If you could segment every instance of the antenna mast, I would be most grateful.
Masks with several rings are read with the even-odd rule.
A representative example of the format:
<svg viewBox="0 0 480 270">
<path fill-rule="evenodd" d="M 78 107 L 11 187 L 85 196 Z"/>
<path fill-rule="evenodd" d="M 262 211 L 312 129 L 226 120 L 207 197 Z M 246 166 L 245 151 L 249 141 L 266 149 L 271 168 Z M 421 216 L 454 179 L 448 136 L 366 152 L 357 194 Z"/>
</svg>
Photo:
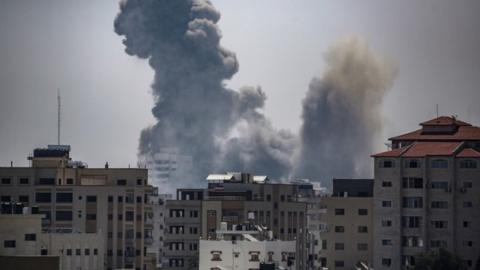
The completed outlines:
<svg viewBox="0 0 480 270">
<path fill-rule="evenodd" d="M 61 90 L 57 89 L 57 106 L 58 104 L 57 111 L 57 144 L 60 145 L 60 139 L 61 121 L 61 104 L 60 91 Z"/>
<path fill-rule="evenodd" d="M 440 105 L 436 104 L 436 113 L 437 119 L 439 116 L 439 106 Z"/>
</svg>

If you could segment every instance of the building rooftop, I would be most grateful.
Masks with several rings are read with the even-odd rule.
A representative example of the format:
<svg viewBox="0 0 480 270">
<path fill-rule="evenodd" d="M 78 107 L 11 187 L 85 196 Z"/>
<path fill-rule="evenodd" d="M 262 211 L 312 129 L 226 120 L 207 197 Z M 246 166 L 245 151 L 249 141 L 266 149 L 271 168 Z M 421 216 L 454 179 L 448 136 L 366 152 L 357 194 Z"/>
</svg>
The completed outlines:
<svg viewBox="0 0 480 270">
<path fill-rule="evenodd" d="M 455 141 L 476 140 L 480 140 L 480 127 L 473 126 L 469 123 L 464 122 L 457 119 L 454 117 L 442 116 L 437 118 L 421 123 L 422 128 L 414 131 L 390 138 L 391 141 Z"/>
<path fill-rule="evenodd" d="M 391 150 L 373 155 L 373 157 L 414 157 L 437 156 L 449 156 L 454 154 L 459 151 L 463 143 L 459 142 L 416 142 L 408 146 Z"/>
</svg>

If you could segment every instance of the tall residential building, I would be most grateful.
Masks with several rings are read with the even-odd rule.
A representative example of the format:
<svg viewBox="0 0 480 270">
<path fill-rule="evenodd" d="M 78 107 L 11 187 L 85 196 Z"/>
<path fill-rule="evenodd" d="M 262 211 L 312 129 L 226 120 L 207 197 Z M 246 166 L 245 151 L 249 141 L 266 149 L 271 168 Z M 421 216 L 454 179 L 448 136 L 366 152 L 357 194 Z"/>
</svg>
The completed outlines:
<svg viewBox="0 0 480 270">
<path fill-rule="evenodd" d="M 440 248 L 444 248 L 462 258 L 470 269 L 474 268 L 475 264 L 479 259 L 480 245 L 480 128 L 452 117 L 443 116 L 420 124 L 421 129 L 391 138 L 392 150 L 374 155 L 375 165 L 374 173 L 375 177 L 374 197 L 375 221 L 375 269 L 406 269 L 415 264 L 415 257 L 418 253 Z"/>
<path fill-rule="evenodd" d="M 38 206 L 40 213 L 44 215 L 42 222 L 42 229 L 59 232 L 70 233 L 76 232 L 87 233 L 102 233 L 103 237 L 97 240 L 102 242 L 107 255 L 105 259 L 105 269 L 127 268 L 142 269 L 154 267 L 145 263 L 146 243 L 143 237 L 151 235 L 152 225 L 152 220 L 147 218 L 152 208 L 147 204 L 152 187 L 147 184 L 147 169 L 108 168 L 108 164 L 103 168 L 87 168 L 84 163 L 72 161 L 70 157 L 70 147 L 54 145 L 44 149 L 35 149 L 31 161 L 31 167 L 0 167 L 0 199 L 4 202 L 20 202 L 27 206 Z"/>
<path fill-rule="evenodd" d="M 320 237 L 321 247 L 318 258 L 321 267 L 325 267 L 332 270 L 347 269 L 370 269 L 373 264 L 373 179 L 333 179 L 333 191 L 331 196 L 321 197 L 319 203 L 319 216 L 318 218 L 321 223 Z"/>
<path fill-rule="evenodd" d="M 159 194 L 158 188 L 154 188 L 153 193 L 149 197 L 149 202 L 152 208 L 152 212 L 151 213 L 153 222 L 152 237 L 152 244 L 147 247 L 147 253 L 154 254 L 156 267 L 161 269 L 163 260 L 164 248 L 165 216 L 167 215 L 166 208 L 166 201 L 172 199 L 172 194 Z"/>
<path fill-rule="evenodd" d="M 176 200 L 167 201 L 167 208 L 170 214 L 166 219 L 167 231 L 165 239 L 167 247 L 171 250 L 165 251 L 165 256 L 168 261 L 169 269 L 198 269 L 198 242 L 199 238 L 210 240 L 215 240 L 217 236 L 216 232 L 223 221 L 229 224 L 241 224 L 249 221 L 255 225 L 260 225 L 270 229 L 275 239 L 288 241 L 295 240 L 296 246 L 295 265 L 297 269 L 306 269 L 307 254 L 306 245 L 306 203 L 298 201 L 298 185 L 270 183 L 266 176 L 255 176 L 245 173 L 212 174 L 207 177 L 208 189 L 178 189 Z"/>
</svg>

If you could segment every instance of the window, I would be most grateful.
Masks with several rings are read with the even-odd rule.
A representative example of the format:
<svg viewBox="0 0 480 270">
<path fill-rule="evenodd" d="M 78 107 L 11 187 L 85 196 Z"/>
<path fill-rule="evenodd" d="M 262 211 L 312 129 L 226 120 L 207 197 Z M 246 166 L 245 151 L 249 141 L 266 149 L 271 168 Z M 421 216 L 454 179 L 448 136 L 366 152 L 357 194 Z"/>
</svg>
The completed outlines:
<svg viewBox="0 0 480 270">
<path fill-rule="evenodd" d="M 368 233 L 368 227 L 366 226 L 358 226 L 358 232 L 361 233 Z"/>
<path fill-rule="evenodd" d="M 390 267 L 392 262 L 391 258 L 382 258 L 382 266 L 389 267 Z"/>
<path fill-rule="evenodd" d="M 431 204 L 431 208 L 438 209 L 447 209 L 448 207 L 448 202 L 446 201 L 432 201 Z"/>
<path fill-rule="evenodd" d="M 431 168 L 448 168 L 448 161 L 443 159 L 436 159 L 431 161 Z"/>
<path fill-rule="evenodd" d="M 1 202 L 10 202 L 11 201 L 11 197 L 9 196 L 3 195 L 5 196 L 1 196 L 0 199 Z"/>
<path fill-rule="evenodd" d="M 395 161 L 393 160 L 381 160 L 379 166 L 381 168 L 394 168 L 395 166 Z"/>
<path fill-rule="evenodd" d="M 430 246 L 433 248 L 446 248 L 447 246 L 447 241 L 441 240 L 431 240 L 430 242 Z"/>
<path fill-rule="evenodd" d="M 15 248 L 16 246 L 16 241 L 14 240 L 4 240 L 4 248 Z"/>
<path fill-rule="evenodd" d="M 268 194 L 266 196 L 267 201 L 271 201 L 271 196 L 272 195 Z"/>
<path fill-rule="evenodd" d="M 337 260 L 334 262 L 335 266 L 336 267 L 344 267 L 344 261 Z"/>
<path fill-rule="evenodd" d="M 464 228 L 468 228 L 470 224 L 470 222 L 468 221 L 463 221 L 463 226 Z"/>
<path fill-rule="evenodd" d="M 417 236 L 403 236 L 402 239 L 402 246 L 407 247 L 422 247 L 423 245 L 423 240 Z"/>
<path fill-rule="evenodd" d="M 260 252 L 258 251 L 251 251 L 249 252 L 250 256 L 251 256 L 249 261 L 258 262 L 259 260 L 259 256 Z"/>
<path fill-rule="evenodd" d="M 72 249 L 67 249 L 66 251 L 66 255 L 69 256 L 73 255 L 72 254 Z"/>
<path fill-rule="evenodd" d="M 127 180 L 125 179 L 117 179 L 117 185 L 120 186 L 126 186 L 127 184 Z"/>
<path fill-rule="evenodd" d="M 423 198 L 421 197 L 403 197 L 403 202 L 402 206 L 405 208 L 423 208 Z"/>
<path fill-rule="evenodd" d="M 423 188 L 423 178 L 413 177 L 405 177 L 403 178 L 402 179 L 402 184 L 403 188 L 408 189 L 419 189 Z"/>
<path fill-rule="evenodd" d="M 463 246 L 468 247 L 472 247 L 473 245 L 473 241 L 469 240 L 463 241 Z"/>
<path fill-rule="evenodd" d="M 39 178 L 38 185 L 55 185 L 55 178 Z"/>
<path fill-rule="evenodd" d="M 342 208 L 336 208 L 335 211 L 335 215 L 344 215 L 345 214 L 345 210 Z"/>
<path fill-rule="evenodd" d="M 472 201 L 464 201 L 463 204 L 463 208 L 472 208 L 473 206 L 473 205 Z"/>
<path fill-rule="evenodd" d="M 194 217 L 194 218 L 198 217 L 198 211 L 197 210 L 194 210 L 190 211 L 190 217 Z"/>
<path fill-rule="evenodd" d="M 446 229 L 448 227 L 448 223 L 447 221 L 435 220 L 436 221 L 431 221 L 431 224 L 433 228 L 438 229 Z"/>
<path fill-rule="evenodd" d="M 96 220 L 96 214 L 87 214 L 86 217 L 87 220 Z"/>
<path fill-rule="evenodd" d="M 48 249 L 42 248 L 41 251 L 41 255 L 44 256 L 48 255 Z"/>
<path fill-rule="evenodd" d="M 434 189 L 438 189 L 447 190 L 448 188 L 448 182 L 446 181 L 432 181 L 431 184 L 431 188 Z"/>
<path fill-rule="evenodd" d="M 334 247 L 336 251 L 337 250 L 344 250 L 345 246 L 344 247 L 344 243 L 335 243 Z"/>
<path fill-rule="evenodd" d="M 358 209 L 358 215 L 362 215 L 363 216 L 368 215 L 368 209 Z"/>
<path fill-rule="evenodd" d="M 137 179 L 137 185 L 141 186 L 142 184 L 143 186 L 143 180 L 141 179 Z"/>
<path fill-rule="evenodd" d="M 11 183 L 11 178 L 1 178 L 1 184 L 4 185 L 10 185 Z"/>
<path fill-rule="evenodd" d="M 405 228 L 419 228 L 420 226 L 421 221 L 421 217 L 417 216 L 403 216 L 402 219 L 402 227 Z"/>
<path fill-rule="evenodd" d="M 89 249 L 85 249 L 84 251 L 84 255 L 87 256 L 91 255 L 90 254 L 90 250 Z"/>
<path fill-rule="evenodd" d="M 75 252 L 77 256 L 80 256 L 81 254 L 81 249 L 76 249 L 76 252 Z"/>
<path fill-rule="evenodd" d="M 215 250 L 209 253 L 213 254 L 212 255 L 212 261 L 220 261 L 223 259 L 219 256 L 223 254 L 222 253 L 221 251 L 215 251 Z"/>
<path fill-rule="evenodd" d="M 327 248 L 327 240 L 322 240 L 322 248 L 321 246 L 322 250 L 326 250 Z"/>
<path fill-rule="evenodd" d="M 391 227 L 392 225 L 392 221 L 390 220 L 382 220 L 382 227 Z"/>
<path fill-rule="evenodd" d="M 34 233 L 30 234 L 25 234 L 25 241 L 36 241 L 36 234 Z"/>
<path fill-rule="evenodd" d="M 390 201 L 382 201 L 382 207 L 387 208 L 393 207 L 392 206 L 392 202 Z"/>
<path fill-rule="evenodd" d="M 56 221 L 72 221 L 72 211 L 56 211 Z"/>
<path fill-rule="evenodd" d="M 473 187 L 473 183 L 471 182 L 464 182 L 463 184 L 463 188 L 466 188 L 464 189 L 468 188 L 472 188 Z"/>
<path fill-rule="evenodd" d="M 134 219 L 134 212 L 132 211 L 126 211 L 125 213 L 125 217 L 126 221 L 133 221 Z"/>
<path fill-rule="evenodd" d="M 123 251 L 120 249 L 118 249 L 117 252 L 117 256 L 121 256 L 119 257 L 123 256 Z"/>
<path fill-rule="evenodd" d="M 357 250 L 361 251 L 365 251 L 368 250 L 368 244 L 366 243 L 358 243 L 357 246 Z"/>
<path fill-rule="evenodd" d="M 335 226 L 335 232 L 337 233 L 341 233 L 345 232 L 345 230 L 344 226 Z"/>
<path fill-rule="evenodd" d="M 385 246 L 392 246 L 393 244 L 392 240 L 390 239 L 382 239 L 382 245 Z"/>
<path fill-rule="evenodd" d="M 390 181 L 383 181 L 382 183 L 382 187 L 392 187 L 392 182 Z"/>
<path fill-rule="evenodd" d="M 97 202 L 97 197 L 95 196 L 87 196 L 86 199 L 87 202 Z"/>
<path fill-rule="evenodd" d="M 59 203 L 71 203 L 73 200 L 73 194 L 71 193 L 56 193 L 56 202 Z"/>
<path fill-rule="evenodd" d="M 51 193 L 42 193 L 38 192 L 40 193 L 36 193 L 36 202 L 39 203 L 50 203 L 51 201 Z"/>
<path fill-rule="evenodd" d="M 94 248 L 93 253 L 94 255 L 98 255 L 98 249 L 96 248 Z"/>
<path fill-rule="evenodd" d="M 460 168 L 465 169 L 476 169 L 477 167 L 477 162 L 475 160 L 471 160 L 467 159 L 468 160 L 464 160 L 460 161 Z"/>
<path fill-rule="evenodd" d="M 410 266 L 414 266 L 415 264 L 415 256 L 405 255 L 401 257 L 403 258 L 402 259 L 403 265 L 408 267 Z"/>
<path fill-rule="evenodd" d="M 123 220 L 123 214 L 118 214 L 117 219 L 119 220 Z"/>
<path fill-rule="evenodd" d="M 24 185 L 28 185 L 29 183 L 29 179 L 27 178 L 20 178 L 19 180 L 19 184 Z"/>
<path fill-rule="evenodd" d="M 19 198 L 19 202 L 23 203 L 27 203 L 28 205 L 29 200 L 29 196 L 27 195 L 20 195 Z"/>
<path fill-rule="evenodd" d="M 419 160 L 413 159 L 409 159 L 411 160 L 406 160 L 405 163 L 405 167 L 408 168 L 420 168 L 421 166 L 421 164 Z"/>
<path fill-rule="evenodd" d="M 123 196 L 118 196 L 117 200 L 118 200 L 119 203 L 122 203 L 123 201 Z"/>
<path fill-rule="evenodd" d="M 66 184 L 69 185 L 73 185 L 74 183 L 73 179 L 71 178 L 67 178 L 66 180 Z"/>
</svg>

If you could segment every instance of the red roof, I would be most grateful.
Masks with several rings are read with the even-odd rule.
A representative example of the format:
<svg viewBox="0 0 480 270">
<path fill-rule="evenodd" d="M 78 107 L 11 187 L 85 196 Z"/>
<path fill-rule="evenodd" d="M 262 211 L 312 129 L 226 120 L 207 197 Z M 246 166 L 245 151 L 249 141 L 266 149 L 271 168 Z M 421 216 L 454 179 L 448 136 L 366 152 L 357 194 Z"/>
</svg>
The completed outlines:
<svg viewBox="0 0 480 270">
<path fill-rule="evenodd" d="M 480 157 L 480 152 L 477 151 L 471 148 L 466 148 L 461 151 L 461 152 L 457 154 L 457 157 Z"/>
<path fill-rule="evenodd" d="M 471 124 L 458 120 L 455 117 L 441 116 L 434 119 L 421 123 L 420 124 L 421 126 L 428 125 L 450 125 L 454 124 L 460 126 L 471 126 Z"/>
<path fill-rule="evenodd" d="M 448 156 L 454 154 L 454 153 L 462 143 L 458 142 L 416 142 L 401 156 L 406 157 L 414 157 L 435 156 Z"/>
<path fill-rule="evenodd" d="M 413 144 L 406 147 L 395 149 L 385 152 L 373 155 L 373 157 L 413 157 L 436 156 L 446 156 L 453 155 L 456 150 L 461 146 L 462 142 L 417 142 Z"/>
</svg>

